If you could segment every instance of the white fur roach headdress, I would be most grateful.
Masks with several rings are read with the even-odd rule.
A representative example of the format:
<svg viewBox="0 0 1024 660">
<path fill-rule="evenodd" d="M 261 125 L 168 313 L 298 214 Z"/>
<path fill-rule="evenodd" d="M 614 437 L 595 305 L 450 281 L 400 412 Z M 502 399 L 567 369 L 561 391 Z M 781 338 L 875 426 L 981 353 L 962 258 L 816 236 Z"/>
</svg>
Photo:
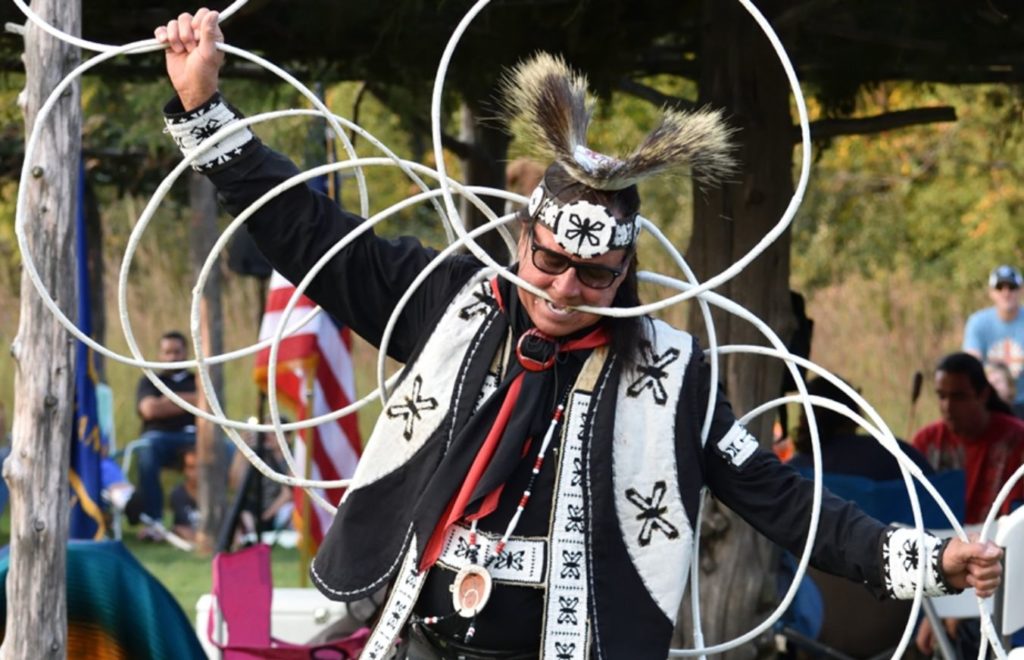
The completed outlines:
<svg viewBox="0 0 1024 660">
<path fill-rule="evenodd" d="M 734 171 L 733 148 L 729 140 L 732 130 L 726 126 L 719 111 L 704 109 L 686 113 L 665 109 L 660 123 L 631 154 L 621 159 L 590 151 L 585 142 L 591 113 L 586 77 L 569 67 L 562 58 L 542 52 L 520 63 L 502 78 L 502 104 L 506 121 L 515 134 L 527 142 L 527 146 L 536 156 L 561 163 L 573 178 L 586 185 L 599 190 L 620 190 L 650 176 L 688 170 L 695 180 L 713 185 L 719 183 Z"/>
<path fill-rule="evenodd" d="M 632 153 L 622 159 L 593 151 L 587 146 L 586 136 L 591 114 L 591 105 L 585 76 L 571 69 L 562 58 L 542 52 L 520 63 L 504 75 L 501 83 L 502 111 L 510 132 L 526 142 L 526 149 L 536 157 L 560 164 L 571 178 L 595 190 L 615 191 L 627 188 L 650 176 L 675 173 L 686 173 L 702 184 L 717 185 L 735 170 L 730 137 L 732 130 L 726 126 L 719 111 L 704 109 L 689 113 L 665 110 L 659 124 Z M 584 257 L 596 256 L 612 249 L 633 246 L 639 231 L 637 218 L 615 220 L 600 206 L 577 201 L 563 206 L 546 191 L 542 182 L 531 198 L 528 212 L 552 230 L 563 248 Z M 598 229 L 592 240 L 580 241 L 580 228 Z"/>
</svg>

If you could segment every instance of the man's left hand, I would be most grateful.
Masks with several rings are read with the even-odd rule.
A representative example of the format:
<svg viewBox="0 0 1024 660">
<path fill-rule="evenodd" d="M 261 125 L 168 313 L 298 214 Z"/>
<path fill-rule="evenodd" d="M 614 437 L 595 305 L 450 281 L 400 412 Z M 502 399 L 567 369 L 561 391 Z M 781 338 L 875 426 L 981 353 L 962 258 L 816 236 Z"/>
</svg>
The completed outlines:
<svg viewBox="0 0 1024 660">
<path fill-rule="evenodd" d="M 954 537 L 946 547 L 941 559 L 943 571 L 947 582 L 953 587 L 959 589 L 973 587 L 979 597 L 987 597 L 993 594 L 1001 582 L 1002 566 L 1000 562 L 1003 555 L 1003 550 L 990 541 L 981 544 L 975 540 L 966 542 Z"/>
</svg>

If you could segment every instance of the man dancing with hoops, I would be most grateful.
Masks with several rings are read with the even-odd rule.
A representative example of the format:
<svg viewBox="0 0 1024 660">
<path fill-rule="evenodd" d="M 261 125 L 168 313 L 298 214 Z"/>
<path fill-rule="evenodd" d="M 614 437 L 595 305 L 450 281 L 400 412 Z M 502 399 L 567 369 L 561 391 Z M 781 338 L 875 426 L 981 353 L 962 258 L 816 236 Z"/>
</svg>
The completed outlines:
<svg viewBox="0 0 1024 660">
<path fill-rule="evenodd" d="M 546 296 L 517 287 L 470 256 L 452 256 L 430 275 L 401 314 L 387 353 L 406 365 L 403 376 L 388 399 L 332 526 L 311 567 L 312 580 L 330 598 L 352 601 L 388 586 L 388 597 L 364 653 L 364 658 L 665 658 L 687 579 L 700 489 L 704 485 L 776 543 L 800 553 L 812 505 L 812 485 L 757 446 L 719 394 L 709 438 L 702 445 L 700 428 L 712 384 L 701 351 L 692 337 L 652 318 L 614 319 L 579 311 L 578 306 L 635 306 L 638 302 L 635 248 L 639 230 L 637 180 L 687 166 L 697 178 L 712 184 L 731 169 L 727 131 L 716 113 L 671 114 L 629 158 L 611 158 L 586 148 L 586 81 L 558 59 L 540 54 L 508 76 L 505 100 L 510 121 L 552 161 L 520 219 L 516 274 Z M 990 595 L 1001 579 L 996 546 L 927 537 L 923 548 L 915 531 L 887 528 L 844 501 L 825 496 L 812 559 L 820 568 L 863 582 L 883 596 L 911 598 L 924 564 L 925 593 L 942 594 L 972 586 Z M 306 294 L 377 346 L 397 301 L 436 254 L 411 238 L 386 241 L 367 231 L 338 253 L 314 279 Z M 240 118 L 218 93 L 221 31 L 216 13 L 202 9 L 157 28 L 156 37 L 167 45 L 167 68 L 178 97 L 166 107 L 168 129 L 187 156 L 212 132 Z M 323 253 L 363 222 L 302 184 L 274 198 L 247 222 L 250 230 L 276 269 L 299 282 Z M 272 187 L 298 173 L 294 165 L 243 129 L 224 138 L 193 162 L 214 182 L 228 209 L 236 215 Z"/>
</svg>

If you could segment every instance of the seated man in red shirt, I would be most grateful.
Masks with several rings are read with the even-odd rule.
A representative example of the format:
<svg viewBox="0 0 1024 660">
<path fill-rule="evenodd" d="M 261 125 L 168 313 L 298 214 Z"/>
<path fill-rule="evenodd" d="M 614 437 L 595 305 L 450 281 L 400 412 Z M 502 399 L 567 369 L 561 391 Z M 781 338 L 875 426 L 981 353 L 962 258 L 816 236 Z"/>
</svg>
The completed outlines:
<svg viewBox="0 0 1024 660">
<path fill-rule="evenodd" d="M 936 470 L 964 469 L 966 477 L 966 524 L 982 523 L 1000 489 L 1024 461 L 1024 422 L 1016 418 L 988 383 L 982 363 L 968 353 L 954 353 L 943 358 L 936 367 L 935 384 L 942 420 L 925 426 L 914 435 L 913 444 Z M 1007 513 L 1024 498 L 1024 480 L 1018 482 L 1000 509 L 999 514 Z"/>
<path fill-rule="evenodd" d="M 937 364 L 935 375 L 935 388 L 942 419 L 925 426 L 914 435 L 913 444 L 936 470 L 964 469 L 966 478 L 966 524 L 982 523 L 1002 487 L 1024 461 L 1024 422 L 1013 416 L 1009 407 L 998 395 L 988 381 L 982 363 L 972 355 L 960 352 L 947 355 Z M 976 655 L 980 634 L 976 619 L 964 626 L 947 620 L 947 629 L 953 634 L 962 658 Z M 924 618 L 918 632 L 917 647 L 928 655 L 934 650 L 934 638 L 928 620 Z M 1000 508 L 999 513 L 1004 515 L 1024 499 L 1024 480 L 1018 482 Z"/>
</svg>

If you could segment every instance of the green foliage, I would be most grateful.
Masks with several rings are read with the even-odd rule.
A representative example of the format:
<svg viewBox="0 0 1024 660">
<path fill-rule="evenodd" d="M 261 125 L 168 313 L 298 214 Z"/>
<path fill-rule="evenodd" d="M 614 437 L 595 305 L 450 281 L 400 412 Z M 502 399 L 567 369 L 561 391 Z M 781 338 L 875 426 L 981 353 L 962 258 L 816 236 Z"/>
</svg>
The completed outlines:
<svg viewBox="0 0 1024 660">
<path fill-rule="evenodd" d="M 21 261 L 15 235 L 15 204 L 17 192 L 17 185 L 15 181 L 0 181 L 0 265 L 0 291 L 10 296 L 16 296 L 17 276 Z"/>
<path fill-rule="evenodd" d="M 1022 267 L 1021 239 L 1024 234 L 1019 168 L 1024 152 L 1020 118 L 1024 105 L 1019 88 L 1004 86 L 951 87 L 887 84 L 859 94 L 857 114 L 872 115 L 891 109 L 945 105 L 955 106 L 959 120 L 955 123 L 921 126 L 875 135 L 839 138 L 818 150 L 808 194 L 793 228 L 792 286 L 808 295 L 808 310 L 816 325 L 811 358 L 858 385 L 898 435 L 906 436 L 938 414 L 929 385 L 932 367 L 942 355 L 959 349 L 965 316 L 988 303 L 984 293 L 987 274 L 993 266 L 1004 261 Z M 910 405 L 910 386 L 915 370 L 924 373 L 926 386 L 916 411 Z"/>
<path fill-rule="evenodd" d="M 793 278 L 798 287 L 808 290 L 838 282 L 853 272 L 868 277 L 905 268 L 918 284 L 945 288 L 953 300 L 962 300 L 978 290 L 990 268 L 999 262 L 1024 263 L 1020 240 L 1024 226 L 1024 195 L 1019 186 L 1024 139 L 1019 121 L 1024 104 L 1019 88 L 1000 86 L 955 87 L 945 86 L 917 87 L 891 84 L 878 86 L 872 93 L 861 93 L 857 114 L 871 115 L 892 108 L 951 105 L 957 109 L 957 123 L 922 126 L 877 135 L 839 138 L 819 153 L 809 191 L 794 228 Z"/>
<path fill-rule="evenodd" d="M 15 239 L 15 207 L 17 191 L 17 175 L 23 159 L 22 150 L 24 125 L 22 115 L 17 102 L 18 95 L 24 83 L 24 76 L 15 74 L 0 74 L 0 173 L 4 173 L 0 181 L 0 291 L 14 295 L 17 287 L 17 275 L 21 262 Z"/>
</svg>

